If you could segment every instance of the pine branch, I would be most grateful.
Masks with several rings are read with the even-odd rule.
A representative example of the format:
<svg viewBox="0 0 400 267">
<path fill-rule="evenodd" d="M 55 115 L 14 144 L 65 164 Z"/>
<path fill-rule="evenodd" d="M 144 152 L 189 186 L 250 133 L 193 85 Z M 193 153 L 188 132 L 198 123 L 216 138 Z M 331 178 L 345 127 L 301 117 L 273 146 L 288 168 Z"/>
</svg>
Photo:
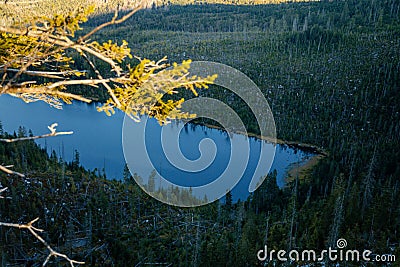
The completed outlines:
<svg viewBox="0 0 400 267">
<path fill-rule="evenodd" d="M 87 44 L 80 44 L 73 41 L 66 36 L 61 36 L 64 38 L 60 38 L 56 36 L 47 35 L 45 31 L 37 30 L 26 29 L 22 29 L 11 27 L 0 26 L 0 32 L 9 33 L 21 36 L 25 35 L 26 36 L 36 38 L 39 40 L 45 39 L 45 41 L 54 45 L 61 47 L 62 49 L 66 49 L 70 48 L 76 50 L 77 52 L 84 51 L 88 53 L 109 64 L 115 72 L 119 75 L 121 74 L 121 70 L 117 63 L 112 59 L 102 54 L 87 46 Z M 3 90 L 2 93 L 6 93 Z"/>
<path fill-rule="evenodd" d="M 81 54 L 82 56 L 86 61 L 92 69 L 96 74 L 98 78 L 98 79 L 102 80 L 104 79 L 101 74 L 98 70 L 94 64 L 87 56 L 83 51 Z M 106 81 L 103 81 L 102 83 L 105 87 L 113 100 L 116 102 L 117 106 L 120 107 L 121 105 L 119 101 L 115 95 L 112 89 Z"/>
<path fill-rule="evenodd" d="M 79 70 L 77 71 L 64 71 L 60 72 L 54 71 L 29 71 L 27 70 L 22 72 L 22 74 L 25 74 L 31 76 L 42 77 L 56 79 L 63 79 L 66 77 L 61 77 L 64 76 L 73 74 L 77 72 L 82 73 L 82 74 L 88 72 L 86 71 Z M 6 73 L 7 72 L 20 72 L 20 69 L 6 68 L 5 70 L 1 69 L 5 67 L 6 66 L 0 66 L 0 73 L 2 72 Z M 58 76 L 61 75 L 63 75 L 62 76 Z"/>
</svg>

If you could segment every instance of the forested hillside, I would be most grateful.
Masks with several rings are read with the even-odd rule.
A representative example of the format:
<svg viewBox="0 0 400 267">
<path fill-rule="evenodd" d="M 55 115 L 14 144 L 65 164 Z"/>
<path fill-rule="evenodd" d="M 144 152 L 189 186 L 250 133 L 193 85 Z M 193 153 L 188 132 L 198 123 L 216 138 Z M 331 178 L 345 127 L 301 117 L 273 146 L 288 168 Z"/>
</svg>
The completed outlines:
<svg viewBox="0 0 400 267">
<path fill-rule="evenodd" d="M 7 23 L 19 23 L 32 18 L 42 16 L 46 16 L 50 17 L 55 14 L 68 14 L 75 10 L 78 7 L 82 7 L 95 6 L 96 11 L 95 14 L 102 14 L 114 11 L 118 9 L 124 10 L 128 10 L 136 6 L 142 0 L 90 0 L 86 1 L 76 0 L 70 0 L 67 2 L 60 0 L 35 0 L 31 1 L 21 0 L 8 0 L 0 2 L 0 24 Z M 149 9 L 159 7 L 165 7 L 173 5 L 214 4 L 254 5 L 267 4 L 275 4 L 289 2 L 303 2 L 306 0 L 297 0 L 293 1 L 283 0 L 235 0 L 231 1 L 223 0 L 204 1 L 192 0 L 145 0 L 146 2 L 145 7 Z"/>
<path fill-rule="evenodd" d="M 314 144 L 326 150 L 329 154 L 304 176 L 295 178 L 283 189 L 277 188 L 273 173 L 248 200 L 235 204 L 227 197 L 226 204 L 218 202 L 201 208 L 179 209 L 156 202 L 142 192 L 126 172 L 125 181 L 107 181 L 96 172 L 88 172 L 76 161 L 66 164 L 55 156 L 49 157 L 32 143 L 0 144 L 0 162 L 17 165 L 15 169 L 29 174 L 29 180 L 1 175 L 1 185 L 11 187 L 10 199 L 0 199 L 0 221 L 27 221 L 40 216 L 39 226 L 47 230 L 46 237 L 61 250 L 91 265 L 139 266 L 143 265 L 204 266 L 261 266 L 255 254 L 267 244 L 270 249 L 310 249 L 321 250 L 334 245 L 339 238 L 346 238 L 349 248 L 369 249 L 376 253 L 392 253 L 400 260 L 400 5 L 397 0 L 348 0 L 252 6 L 220 5 L 161 6 L 139 12 L 123 25 L 107 28 L 96 36 L 101 39 L 126 40 L 137 56 L 158 59 L 167 55 L 172 62 L 187 59 L 217 61 L 239 69 L 255 81 L 270 103 L 276 121 L 278 139 Z M 46 252 L 22 231 L 0 228 L 0 248 L 3 266 L 8 263 L 22 266 L 43 260 Z M 240 115 L 249 131 L 257 134 L 258 128 L 246 105 L 235 96 L 216 86 L 200 94 L 218 98 L 233 106 Z M 90 28 L 112 18 L 112 14 L 100 14 L 85 25 Z M 76 91 L 104 101 L 103 97 L 97 88 L 80 89 Z M 359 266 L 361 263 L 346 263 L 346 266 Z M 85 68 L 85 63 L 77 61 L 78 66 Z"/>
</svg>

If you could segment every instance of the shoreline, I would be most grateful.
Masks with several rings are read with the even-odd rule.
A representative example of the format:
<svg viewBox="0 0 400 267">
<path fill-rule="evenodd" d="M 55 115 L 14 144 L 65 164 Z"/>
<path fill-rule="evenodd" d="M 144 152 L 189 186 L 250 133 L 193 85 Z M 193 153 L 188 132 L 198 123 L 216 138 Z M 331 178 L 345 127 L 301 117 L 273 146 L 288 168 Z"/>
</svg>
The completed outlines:
<svg viewBox="0 0 400 267">
<path fill-rule="evenodd" d="M 289 148 L 298 149 L 315 154 L 302 162 L 290 164 L 285 171 L 284 179 L 285 183 L 284 188 L 289 183 L 295 179 L 296 175 L 298 175 L 299 179 L 304 179 L 311 169 L 315 167 L 321 160 L 327 157 L 330 154 L 323 149 L 313 145 L 292 141 L 287 141 L 277 138 L 273 139 L 256 134 L 252 133 L 234 132 L 235 133 L 244 135 L 255 138 L 276 144 L 289 146 Z M 226 132 L 226 130 L 218 126 L 204 123 L 193 123 L 193 124 L 207 127 L 208 128 L 220 130 Z"/>
<path fill-rule="evenodd" d="M 282 145 L 286 145 L 291 148 L 304 150 L 304 151 L 319 155 L 325 157 L 329 155 L 329 153 L 324 150 L 323 149 L 311 144 L 304 143 L 292 141 L 286 141 L 282 139 L 277 138 L 273 138 L 262 136 L 261 135 L 249 132 L 246 133 L 238 131 L 233 131 L 233 133 L 244 135 L 262 140 L 276 144 Z M 221 130 L 226 132 L 226 130 L 218 126 L 210 124 L 204 123 L 191 123 L 193 124 L 207 127 L 213 129 Z"/>
<path fill-rule="evenodd" d="M 321 160 L 326 157 L 326 156 L 319 154 L 299 163 L 294 163 L 288 166 L 287 170 L 286 171 L 285 183 L 287 184 L 296 179 L 296 175 L 300 179 L 304 179 L 311 169 L 316 166 L 319 162 Z"/>
</svg>

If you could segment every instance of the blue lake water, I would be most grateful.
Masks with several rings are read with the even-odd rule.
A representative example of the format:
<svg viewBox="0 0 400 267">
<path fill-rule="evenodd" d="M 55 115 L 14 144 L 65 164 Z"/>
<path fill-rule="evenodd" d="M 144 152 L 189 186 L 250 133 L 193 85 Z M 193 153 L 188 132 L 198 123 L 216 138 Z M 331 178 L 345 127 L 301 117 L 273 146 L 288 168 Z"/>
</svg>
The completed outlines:
<svg viewBox="0 0 400 267">
<path fill-rule="evenodd" d="M 79 151 L 81 164 L 85 167 L 92 170 L 96 168 L 100 170 L 104 168 L 107 178 L 122 179 L 125 162 L 122 143 L 122 131 L 124 115 L 121 111 L 110 117 L 96 111 L 96 104 L 75 103 L 71 105 L 64 105 L 63 110 L 54 109 L 45 103 L 39 102 L 26 104 L 22 100 L 8 96 L 0 96 L 0 117 L 4 130 L 11 133 L 18 130 L 19 125 L 31 130 L 36 135 L 48 133 L 47 126 L 55 122 L 58 123 L 57 131 L 74 131 L 74 135 L 60 136 L 40 140 L 36 142 L 47 149 L 49 153 L 53 150 L 67 161 L 71 161 L 75 150 Z M 154 169 L 166 176 L 173 182 L 184 186 L 188 184 L 198 186 L 208 183 L 224 170 L 229 161 L 232 142 L 249 142 L 250 152 L 248 164 L 242 178 L 232 191 L 233 199 L 246 199 L 249 194 L 248 188 L 254 169 L 258 162 L 258 156 L 262 140 L 237 134 L 229 138 L 226 132 L 216 129 L 198 125 L 188 124 L 182 126 L 183 122 L 172 123 L 161 128 L 155 120 L 149 119 L 146 126 L 146 145 L 148 156 L 152 162 Z M 212 140 L 216 151 L 212 163 L 201 171 L 197 172 L 189 172 L 180 170 L 174 167 L 164 152 L 160 136 L 162 131 L 166 132 L 164 138 L 175 135 L 179 132 L 179 150 L 188 160 L 197 160 L 200 156 L 199 144 L 205 139 Z M 277 183 L 280 188 L 285 185 L 286 172 L 293 163 L 303 163 L 314 155 L 309 153 L 283 145 L 276 145 L 275 155 L 270 171 L 277 170 Z M 140 162 L 140 156 L 132 171 L 144 176 L 153 171 Z M 267 149 L 272 147 L 272 144 L 268 144 Z"/>
</svg>

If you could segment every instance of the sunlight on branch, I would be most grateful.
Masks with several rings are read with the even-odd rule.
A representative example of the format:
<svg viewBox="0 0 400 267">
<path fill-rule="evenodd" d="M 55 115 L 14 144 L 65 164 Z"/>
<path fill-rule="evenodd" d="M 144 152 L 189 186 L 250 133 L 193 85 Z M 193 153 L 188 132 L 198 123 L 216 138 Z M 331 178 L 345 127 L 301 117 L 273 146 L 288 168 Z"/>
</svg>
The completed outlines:
<svg viewBox="0 0 400 267">
<path fill-rule="evenodd" d="M 98 111 L 104 111 L 109 115 L 114 114 L 114 108 L 121 110 L 134 120 L 138 120 L 140 115 L 146 115 L 156 118 L 161 124 L 166 123 L 173 119 L 188 118 L 194 115 L 180 112 L 179 108 L 184 99 L 162 99 L 162 96 L 176 94 L 178 88 L 185 88 L 197 95 L 196 89 L 206 88 L 215 81 L 216 76 L 202 77 L 191 77 L 189 71 L 191 61 L 185 61 L 181 64 L 173 63 L 173 68 L 166 70 L 169 66 L 166 62 L 166 56 L 157 62 L 135 56 L 139 63 L 135 68 L 130 66 L 133 56 L 127 42 L 116 43 L 110 40 L 103 42 L 91 40 L 97 32 L 111 25 L 121 24 L 126 21 L 140 10 L 148 6 L 149 1 L 140 1 L 132 10 L 120 16 L 117 9 L 111 20 L 100 25 L 77 37 L 77 33 L 82 30 L 81 25 L 87 21 L 89 15 L 93 13 L 95 7 L 81 8 L 66 15 L 58 14 L 51 17 L 42 16 L 19 25 L 0 26 L 0 83 L 0 94 L 8 94 L 19 98 L 27 102 L 43 101 L 56 108 L 61 108 L 63 103 L 71 104 L 73 100 L 85 102 L 92 102 L 89 98 L 68 91 L 71 87 L 80 85 L 96 87 L 103 86 L 107 91 L 109 98 L 106 104 Z M 83 71 L 79 68 L 74 66 L 75 62 L 74 57 L 80 57 L 86 64 L 88 70 Z M 99 61 L 105 63 L 109 67 L 99 66 Z"/>
</svg>

